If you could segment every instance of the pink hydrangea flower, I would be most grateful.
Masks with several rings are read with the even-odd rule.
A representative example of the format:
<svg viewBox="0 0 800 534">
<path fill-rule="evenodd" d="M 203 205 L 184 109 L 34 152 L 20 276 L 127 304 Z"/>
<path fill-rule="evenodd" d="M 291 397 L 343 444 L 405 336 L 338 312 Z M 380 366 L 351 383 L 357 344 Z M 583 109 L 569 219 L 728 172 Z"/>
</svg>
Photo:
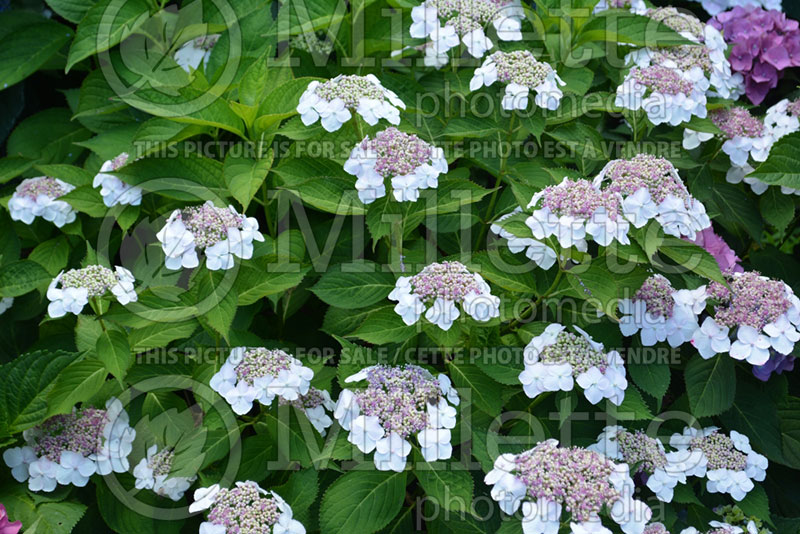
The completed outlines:
<svg viewBox="0 0 800 534">
<path fill-rule="evenodd" d="M 723 272 L 745 272 L 739 263 L 740 259 L 729 245 L 719 235 L 714 232 L 713 227 L 709 227 L 697 233 L 696 237 L 692 242 L 701 247 L 711 254 L 715 259 Z"/>
<path fill-rule="evenodd" d="M 5 507 L 0 503 L 0 534 L 16 534 L 21 530 L 22 525 L 21 521 L 10 522 Z"/>
</svg>

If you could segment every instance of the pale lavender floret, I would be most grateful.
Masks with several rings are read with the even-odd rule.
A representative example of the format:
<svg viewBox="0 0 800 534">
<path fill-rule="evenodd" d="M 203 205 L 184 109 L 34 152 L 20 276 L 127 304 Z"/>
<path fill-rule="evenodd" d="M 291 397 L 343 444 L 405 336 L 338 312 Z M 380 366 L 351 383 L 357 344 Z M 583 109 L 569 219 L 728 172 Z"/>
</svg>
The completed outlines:
<svg viewBox="0 0 800 534">
<path fill-rule="evenodd" d="M 458 35 L 462 36 L 476 29 L 483 29 L 491 22 L 503 14 L 503 10 L 513 3 L 506 0 L 427 0 L 426 5 L 437 9 L 438 17 L 443 26 L 452 26 Z"/>
<path fill-rule="evenodd" d="M 208 515 L 208 520 L 211 524 L 224 526 L 227 534 L 268 534 L 281 516 L 278 501 L 271 496 L 266 496 L 261 493 L 257 484 L 253 482 L 245 482 L 232 489 L 221 489 L 216 497 Z"/>
<path fill-rule="evenodd" d="M 305 395 L 301 395 L 296 399 L 290 401 L 283 398 L 284 397 L 279 397 L 279 405 L 290 405 L 298 409 L 304 410 L 305 409 L 312 409 L 324 405 L 330 399 L 326 399 L 323 395 L 323 391 L 311 386 Z"/>
<path fill-rule="evenodd" d="M 39 177 L 25 180 L 16 188 L 16 194 L 34 200 L 40 195 L 44 195 L 52 199 L 58 198 L 68 192 L 56 178 L 46 177 Z"/>
<path fill-rule="evenodd" d="M 106 410 L 91 408 L 84 408 L 69 414 L 56 415 L 48 419 L 33 429 L 31 433 L 33 443 L 32 447 L 37 456 L 46 457 L 52 461 L 58 463 L 64 451 L 74 452 L 86 457 L 100 453 L 104 437 L 103 432 L 106 425 L 109 421 Z"/>
<path fill-rule="evenodd" d="M 646 526 L 642 534 L 671 534 L 662 523 L 653 523 Z"/>
<path fill-rule="evenodd" d="M 635 80 L 652 91 L 667 95 L 675 95 L 682 94 L 688 97 L 694 92 L 694 84 L 690 81 L 681 76 L 677 70 L 658 65 L 652 65 L 647 67 L 641 68 L 636 67 L 632 69 L 632 74 Z"/>
<path fill-rule="evenodd" d="M 538 61 L 530 51 L 526 50 L 518 50 L 510 52 L 496 52 L 490 56 L 496 66 L 498 80 L 504 83 L 515 83 L 519 85 L 533 89 L 544 83 L 553 70 L 549 64 Z"/>
<path fill-rule="evenodd" d="M 613 461 L 598 453 L 577 447 L 560 447 L 550 440 L 539 444 L 534 448 L 517 455 L 514 460 L 514 476 L 525 484 L 529 496 L 535 500 L 543 499 L 565 505 L 565 509 L 572 514 L 573 520 L 579 522 L 589 521 L 605 507 L 609 508 L 620 499 L 620 493 L 609 481 L 609 477 L 615 470 Z"/>
<path fill-rule="evenodd" d="M 692 439 L 689 445 L 690 449 L 702 451 L 708 462 L 708 470 L 725 469 L 736 471 L 744 471 L 747 467 L 747 455 L 735 448 L 731 438 L 721 433 L 716 431 L 704 436 L 700 435 Z"/>
<path fill-rule="evenodd" d="M 179 212 L 176 220 L 182 221 L 188 231 L 193 234 L 195 246 L 199 248 L 207 248 L 228 238 L 228 227 L 243 228 L 244 217 L 235 213 L 230 208 L 219 208 L 208 203 L 198 206 L 188 207 Z"/>
<path fill-rule="evenodd" d="M 675 303 L 673 296 L 674 290 L 669 281 L 664 276 L 656 274 L 648 278 L 634 295 L 634 301 L 645 301 L 647 312 L 655 317 L 664 317 L 668 319 L 672 317 Z"/>
<path fill-rule="evenodd" d="M 543 348 L 539 355 L 539 361 L 546 364 L 554 364 L 569 363 L 572 368 L 573 376 L 577 377 L 594 366 L 604 374 L 609 362 L 606 354 L 591 345 L 586 338 L 567 331 L 561 331 L 553 343 Z"/>
<path fill-rule="evenodd" d="M 766 325 L 773 322 L 791 308 L 792 303 L 786 296 L 786 291 L 784 282 L 762 278 L 758 272 L 753 271 L 734 276 L 727 276 L 730 289 L 717 282 L 711 282 L 708 287 L 709 296 L 718 303 L 715 309 L 714 319 L 717 324 L 731 328 L 744 325 L 760 330 Z"/>
<path fill-rule="evenodd" d="M 411 174 L 420 166 L 428 162 L 432 156 L 433 150 L 432 146 L 415 135 L 402 132 L 393 126 L 375 134 L 375 139 L 365 138 L 361 144 L 362 149 L 375 154 L 375 163 L 374 170 L 385 178 L 389 178 Z"/>
<path fill-rule="evenodd" d="M 724 134 L 727 138 L 732 139 L 736 137 L 745 137 L 750 138 L 761 137 L 764 133 L 764 126 L 763 121 L 753 116 L 748 109 L 740 107 L 733 107 L 735 108 L 711 110 L 710 117 L 712 121 Z"/>
<path fill-rule="evenodd" d="M 440 263 L 436 262 L 427 266 L 418 274 L 412 277 L 410 281 L 414 293 L 425 303 L 431 302 L 439 298 L 460 304 L 469 293 L 480 293 L 480 288 L 473 274 L 469 272 L 465 266 L 459 262 L 445 261 Z"/>
<path fill-rule="evenodd" d="M 437 405 L 441 396 L 439 385 L 429 372 L 415 365 L 408 365 L 401 367 L 392 367 L 379 365 L 369 369 L 366 374 L 368 385 L 366 389 L 355 392 L 356 401 L 362 413 L 367 416 L 377 416 L 387 434 L 394 432 L 404 439 L 428 427 L 427 404 Z"/>
<path fill-rule="evenodd" d="M 690 197 L 688 190 L 681 180 L 676 176 L 675 167 L 667 159 L 648 154 L 639 154 L 630 159 L 618 159 L 609 163 L 605 170 L 605 176 L 610 182 L 606 189 L 617 192 L 625 196 L 633 194 L 643 187 L 647 188 L 653 200 L 657 203 L 662 203 L 669 195 L 685 200 Z"/>
<path fill-rule="evenodd" d="M 630 432 L 622 429 L 617 435 L 617 442 L 620 454 L 626 463 L 632 466 L 639 463 L 639 471 L 651 474 L 658 468 L 663 468 L 667 463 L 667 459 L 664 451 L 657 439 L 651 437 L 642 431 Z"/>
<path fill-rule="evenodd" d="M 244 352 L 244 356 L 242 360 L 235 368 L 236 378 L 252 386 L 255 379 L 268 376 L 277 377 L 280 371 L 290 370 L 292 357 L 288 354 L 280 349 L 272 350 L 261 347 L 248 349 Z"/>
<path fill-rule="evenodd" d="M 589 180 L 572 180 L 565 178 L 560 185 L 546 187 L 541 193 L 541 207 L 546 208 L 558 216 L 566 215 L 589 219 L 599 207 L 605 207 L 611 220 L 615 220 L 620 214 L 620 197 L 612 191 L 595 188 Z"/>
</svg>

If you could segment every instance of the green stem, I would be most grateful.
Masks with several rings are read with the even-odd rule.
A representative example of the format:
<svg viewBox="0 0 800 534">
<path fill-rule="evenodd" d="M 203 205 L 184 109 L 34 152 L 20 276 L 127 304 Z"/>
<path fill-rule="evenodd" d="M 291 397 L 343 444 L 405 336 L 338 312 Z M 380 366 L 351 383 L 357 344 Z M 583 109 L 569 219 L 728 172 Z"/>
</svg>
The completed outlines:
<svg viewBox="0 0 800 534">
<path fill-rule="evenodd" d="M 555 278 L 550 287 L 522 312 L 519 318 L 514 320 L 505 328 L 503 333 L 509 332 L 512 328 L 518 325 L 520 321 L 526 319 L 533 310 L 535 310 L 542 301 L 553 293 L 558 286 L 561 280 L 564 271 L 560 262 L 558 264 L 559 268 Z"/>
<path fill-rule="evenodd" d="M 484 216 L 479 236 L 476 242 L 476 250 L 480 249 L 481 245 L 486 237 L 489 225 L 488 223 L 495 207 L 498 197 L 499 189 L 503 178 L 507 171 L 508 156 L 510 155 L 510 146 L 508 153 L 501 155 L 500 168 L 494 184 L 494 190 L 491 195 L 488 207 Z M 513 111 L 509 122 L 509 126 L 506 139 L 508 144 L 510 145 L 514 132 L 514 124 L 516 115 Z M 503 147 L 499 147 L 501 151 Z"/>
</svg>

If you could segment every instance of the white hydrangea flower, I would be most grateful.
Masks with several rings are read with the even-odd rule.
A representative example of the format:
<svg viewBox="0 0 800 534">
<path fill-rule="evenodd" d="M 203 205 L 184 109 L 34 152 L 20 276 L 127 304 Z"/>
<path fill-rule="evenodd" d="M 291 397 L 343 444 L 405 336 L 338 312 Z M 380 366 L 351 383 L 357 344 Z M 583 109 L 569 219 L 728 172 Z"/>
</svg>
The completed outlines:
<svg viewBox="0 0 800 534">
<path fill-rule="evenodd" d="M 157 236 L 166 257 L 165 264 L 168 269 L 194 268 L 199 265 L 198 251 L 203 251 L 206 257 L 206 267 L 210 270 L 227 270 L 233 267 L 235 257 L 247 260 L 253 257 L 253 241 L 264 241 L 263 235 L 259 232 L 257 220 L 253 217 L 246 217 L 237 213 L 234 207 L 218 208 L 209 201 L 202 205 L 174 210 Z"/>
<path fill-rule="evenodd" d="M 176 502 L 180 500 L 188 489 L 198 477 L 170 477 L 169 475 L 174 457 L 174 452 L 167 448 L 158 451 L 158 445 L 153 444 L 147 451 L 146 456 L 134 467 L 133 474 L 135 478 L 135 488 L 151 490 L 159 496 L 167 497 Z"/>
<path fill-rule="evenodd" d="M 423 457 L 429 462 L 448 459 L 452 456 L 451 430 L 456 424 L 456 405 L 461 401 L 447 376 L 440 374 L 436 379 L 428 371 L 415 365 L 393 367 L 379 365 L 366 368 L 344 380 L 349 383 L 367 380 L 367 388 L 354 391 L 345 388 L 340 395 L 334 413 L 342 428 L 349 432 L 347 440 L 365 454 L 375 452 L 373 460 L 377 469 L 399 471 L 404 470 L 411 448 L 410 437 L 415 434 Z"/>
<path fill-rule="evenodd" d="M 98 173 L 93 180 L 93 187 L 96 188 L 100 187 L 100 193 L 103 198 L 104 204 L 108 207 L 112 207 L 116 205 L 141 205 L 142 189 L 139 187 L 128 185 L 114 175 L 107 173 L 115 171 L 126 165 L 129 159 L 129 154 L 123 152 L 114 159 L 105 161 L 101 167 Z"/>
<path fill-rule="evenodd" d="M 653 513 L 644 503 L 633 498 L 633 484 L 627 464 L 617 464 L 601 454 L 587 449 L 559 447 L 557 440 L 551 439 L 540 443 L 534 448 L 519 454 L 502 454 L 494 461 L 494 467 L 485 477 L 484 482 L 492 487 L 491 496 L 505 513 L 512 515 L 522 509 L 522 530 L 527 534 L 557 534 L 561 527 L 561 515 L 564 508 L 571 511 L 570 531 L 574 534 L 612 533 L 602 525 L 599 515 L 604 509 L 625 534 L 640 534 Z M 536 499 L 531 495 L 546 494 L 554 497 Z"/>
<path fill-rule="evenodd" d="M 405 105 L 393 91 L 386 89 L 374 75 L 370 74 L 365 76 L 349 75 L 341 75 L 322 83 L 313 80 L 301 96 L 296 109 L 303 123 L 308 126 L 320 120 L 324 129 L 329 132 L 336 131 L 351 118 L 354 110 L 371 126 L 376 125 L 380 119 L 384 119 L 391 124 L 398 125 L 400 121 L 399 109 L 405 109 Z"/>
<path fill-rule="evenodd" d="M 513 211 L 498 218 L 490 227 L 491 232 L 506 240 L 509 250 L 513 253 L 524 252 L 526 256 L 542 269 L 547 270 L 551 268 L 556 262 L 557 256 L 556 252 L 548 245 L 533 238 L 531 233 L 528 237 L 520 237 L 505 229 L 501 223 L 523 211 L 521 207 L 517 207 Z"/>
<path fill-rule="evenodd" d="M 303 366 L 301 362 L 281 349 L 234 347 L 225 362 L 217 373 L 211 378 L 210 387 L 221 395 L 229 403 L 236 414 L 243 415 L 250 411 L 256 401 L 265 406 L 270 406 L 276 396 L 289 403 L 296 401 L 309 392 L 310 382 L 314 374 L 310 368 Z"/>
<path fill-rule="evenodd" d="M 622 84 L 617 88 L 616 105 L 629 110 L 644 110 L 651 123 L 657 125 L 664 123 L 674 126 L 690 121 L 693 115 L 704 119 L 707 114 L 706 106 L 707 102 L 706 95 L 709 83 L 699 67 L 684 71 L 656 65 L 642 68 L 635 67 L 630 70 Z"/>
<path fill-rule="evenodd" d="M 550 324 L 542 334 L 533 338 L 524 350 L 524 361 L 525 369 L 519 374 L 519 379 L 527 396 L 533 399 L 543 392 L 554 391 L 571 391 L 576 383 L 582 388 L 585 397 L 591 404 L 596 404 L 605 398 L 618 406 L 622 403 L 627 387 L 626 372 L 622 358 L 617 351 L 605 352 L 602 344 L 594 341 L 588 334 L 577 326 L 573 326 L 578 335 L 568 332 L 565 327 L 559 324 Z"/>
<path fill-rule="evenodd" d="M 220 37 L 219 33 L 206 36 L 202 36 L 186 42 L 175 52 L 174 59 L 179 66 L 188 73 L 198 69 L 202 63 L 203 69 L 208 65 L 212 50 Z"/>
<path fill-rule="evenodd" d="M 402 276 L 396 282 L 395 288 L 387 298 L 397 302 L 394 309 L 408 326 L 415 324 L 424 311 L 426 320 L 447 331 L 460 315 L 457 303 L 463 312 L 480 322 L 486 322 L 499 316 L 500 299 L 492 294 L 489 286 L 479 274 L 469 272 L 462 263 L 451 261 L 429 264 L 418 274 L 410 277 Z"/>
<path fill-rule="evenodd" d="M 418 198 L 421 190 L 438 187 L 438 176 L 447 172 L 448 166 L 443 150 L 420 139 L 415 135 L 406 134 L 393 127 L 391 127 L 377 133 L 374 138 L 366 137 L 352 149 L 350 156 L 344 165 L 344 170 L 358 178 L 355 185 L 360 200 L 366 205 L 386 195 L 385 181 L 389 179 L 394 199 L 400 202 L 407 201 L 415 202 Z"/>
<path fill-rule="evenodd" d="M 14 297 L 3 297 L 1 298 L 0 299 L 0 316 L 13 306 L 14 301 Z"/>
<path fill-rule="evenodd" d="M 200 526 L 199 534 L 228 534 L 228 532 L 238 532 L 242 534 L 268 532 L 275 534 L 305 534 L 305 527 L 293 517 L 293 511 L 286 501 L 275 492 L 262 489 L 255 481 L 237 481 L 233 489 L 222 489 L 218 484 L 196 490 L 194 494 L 194 501 L 189 508 L 190 513 L 209 511 L 207 518 Z"/>
<path fill-rule="evenodd" d="M 90 298 L 102 297 L 110 291 L 123 306 L 137 301 L 138 297 L 134 288 L 135 278 L 129 270 L 117 265 L 114 270 L 98 265 L 91 265 L 84 268 L 60 272 L 49 285 L 46 295 L 50 302 L 48 306 L 48 315 L 54 319 L 70 313 L 78 315 L 88 303 Z"/>
<path fill-rule="evenodd" d="M 75 189 L 72 185 L 55 178 L 42 176 L 23 180 L 17 188 L 8 202 L 8 207 L 11 218 L 15 221 L 21 221 L 28 225 L 32 224 L 37 216 L 51 222 L 60 228 L 76 220 L 76 212 L 71 205 L 59 198 Z"/>
<path fill-rule="evenodd" d="M 530 51 L 523 50 L 508 52 L 496 52 L 489 56 L 478 69 L 476 69 L 470 82 L 470 90 L 475 91 L 484 86 L 489 87 L 497 81 L 506 84 L 505 93 L 501 102 L 503 109 L 508 110 L 518 109 L 523 111 L 528 107 L 530 90 L 534 91 L 537 95 L 533 98 L 536 106 L 550 110 L 558 109 L 563 93 L 560 87 L 566 84 L 549 64 L 538 61 Z"/>
<path fill-rule="evenodd" d="M 600 0 L 593 9 L 593 15 L 610 9 L 628 9 L 632 14 L 645 15 L 649 9 L 643 0 Z"/>
<path fill-rule="evenodd" d="M 3 454 L 3 460 L 12 472 L 12 476 L 19 482 L 27 482 L 31 491 L 51 492 L 59 485 L 85 486 L 93 474 L 125 473 L 130 467 L 128 459 L 136 433 L 130 426 L 128 416 L 119 400 L 113 397 L 107 401 L 105 410 L 90 408 L 75 409 L 69 414 L 57 415 L 22 433 L 26 443 L 23 447 L 7 449 Z"/>
<path fill-rule="evenodd" d="M 440 68 L 448 63 L 447 53 L 462 42 L 470 55 L 475 58 L 481 58 L 494 47 L 494 42 L 485 34 L 490 23 L 500 41 L 522 41 L 521 22 L 525 17 L 519 0 L 426 0 L 421 4 L 414 7 L 411 12 L 412 23 L 409 30 L 411 38 L 427 38 L 425 65 Z"/>
<path fill-rule="evenodd" d="M 763 455 L 753 451 L 748 437 L 733 430 L 728 437 L 716 427 L 709 427 L 702 429 L 686 427 L 682 434 L 674 433 L 670 440 L 670 445 L 676 449 L 674 456 L 685 461 L 692 455 L 695 463 L 686 474 L 706 478 L 706 488 L 711 493 L 729 493 L 734 500 L 741 501 L 754 487 L 754 480 L 759 482 L 765 480 L 768 461 Z"/>
<path fill-rule="evenodd" d="M 292 401 L 287 400 L 283 397 L 279 397 L 279 405 L 287 404 L 292 406 L 303 412 L 314 427 L 322 436 L 326 435 L 327 428 L 333 424 L 333 421 L 327 413 L 335 410 L 336 404 L 331 398 L 329 392 L 325 390 L 321 390 L 314 387 L 309 387 L 308 391 Z"/>
</svg>

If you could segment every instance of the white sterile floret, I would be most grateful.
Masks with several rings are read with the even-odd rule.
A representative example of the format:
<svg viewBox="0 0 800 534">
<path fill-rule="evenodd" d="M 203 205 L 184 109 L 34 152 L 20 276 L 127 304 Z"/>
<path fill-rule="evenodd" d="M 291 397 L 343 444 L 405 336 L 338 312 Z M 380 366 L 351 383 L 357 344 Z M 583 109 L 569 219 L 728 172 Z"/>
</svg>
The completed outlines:
<svg viewBox="0 0 800 534">
<path fill-rule="evenodd" d="M 352 149 L 350 156 L 344 165 L 344 170 L 357 177 L 355 186 L 360 200 L 366 205 L 386 195 L 386 181 L 389 181 L 394 199 L 400 202 L 418 200 L 420 191 L 438 187 L 438 175 L 447 173 L 448 167 L 443 150 L 424 141 L 415 135 L 403 133 L 396 128 L 391 127 L 377 133 L 374 138 L 366 137 Z"/>
<path fill-rule="evenodd" d="M 74 221 L 76 217 L 76 211 L 65 201 L 58 199 L 76 188 L 56 178 L 44 177 L 29 178 L 22 181 L 8 202 L 8 207 L 11 218 L 15 221 L 21 221 L 29 226 L 37 216 L 54 223 L 59 228 Z"/>
<path fill-rule="evenodd" d="M 258 229 L 258 221 L 254 218 L 238 214 L 233 206 L 222 208 L 216 207 L 209 201 L 202 205 L 174 210 L 157 236 L 165 256 L 165 264 L 168 269 L 194 268 L 199 265 L 198 252 L 202 251 L 206 257 L 206 267 L 210 270 L 228 270 L 234 266 L 234 256 L 245 260 L 252 258 L 254 249 L 253 241 L 265 241 Z"/>
<path fill-rule="evenodd" d="M 699 67 L 684 71 L 656 65 L 642 68 L 638 67 L 632 68 L 621 85 L 617 88 L 616 105 L 629 110 L 644 110 L 650 122 L 656 125 L 664 123 L 675 126 L 688 121 L 694 116 L 705 118 L 707 114 L 706 106 L 707 102 L 706 93 L 709 84 Z"/>
<path fill-rule="evenodd" d="M 232 349 L 230 354 L 218 372 L 211 378 L 210 386 L 227 400 L 236 414 L 242 415 L 250 411 L 256 401 L 268 407 L 276 396 L 288 402 L 296 401 L 309 392 L 310 382 L 314 374 L 312 370 L 306 367 L 297 359 L 280 349 L 236 347 Z"/>
<path fill-rule="evenodd" d="M 706 489 L 712 493 L 728 493 L 736 501 L 742 500 L 754 487 L 754 481 L 760 482 L 765 479 L 768 460 L 762 455 L 753 450 L 748 437 L 733 430 L 728 437 L 716 427 L 708 427 L 704 429 L 686 427 L 682 434 L 673 434 L 669 444 L 677 450 L 672 455 L 685 461 L 693 455 L 693 464 L 686 474 L 706 478 Z"/>
<path fill-rule="evenodd" d="M 366 368 L 344 380 L 348 383 L 367 381 L 367 388 L 355 390 L 345 389 L 341 392 L 333 415 L 348 433 L 348 441 L 366 454 L 374 452 L 374 464 L 378 470 L 402 471 L 405 467 L 411 449 L 410 436 L 416 435 L 422 455 L 429 462 L 448 459 L 452 456 L 451 430 L 456 424 L 456 406 L 460 400 L 448 377 L 441 374 L 434 378 L 430 372 L 415 365 L 393 367 L 379 365 Z"/>
<path fill-rule="evenodd" d="M 771 350 L 784 355 L 790 354 L 800 339 L 800 301 L 789 286 L 780 280 L 773 280 L 753 271 L 738 273 L 724 273 L 729 286 L 716 282 L 709 283 L 707 291 L 708 298 L 714 305 L 713 313 L 705 318 L 701 326 L 695 330 L 691 341 L 703 358 L 707 359 L 721 353 L 727 353 L 734 359 L 746 361 L 756 367 L 769 362 Z"/>
<path fill-rule="evenodd" d="M 219 33 L 206 36 L 202 36 L 186 42 L 175 52 L 174 59 L 179 66 L 188 73 L 199 68 L 201 64 L 205 68 L 209 61 L 212 50 L 220 37 Z"/>
<path fill-rule="evenodd" d="M 582 388 L 585 398 L 593 405 L 606 398 L 616 405 L 622 404 L 627 386 L 626 372 L 622 358 L 617 351 L 605 352 L 602 344 L 594 341 L 586 332 L 574 325 L 577 335 L 567 331 L 565 327 L 559 324 L 550 324 L 540 336 L 534 337 L 524 350 L 524 361 L 525 369 L 519 374 L 519 379 L 527 396 L 533 399 L 543 392 L 562 391 L 571 391 L 576 383 Z"/>
<path fill-rule="evenodd" d="M 496 81 L 506 84 L 505 93 L 501 102 L 503 109 L 510 110 L 516 109 L 524 110 L 528 107 L 529 99 L 529 94 L 531 90 L 536 93 L 534 100 L 536 106 L 550 110 L 554 110 L 559 107 L 563 94 L 560 87 L 566 84 L 549 64 L 538 61 L 530 51 L 523 50 L 508 52 L 495 52 L 486 59 L 480 67 L 476 69 L 470 82 L 470 90 L 475 91 L 484 86 L 489 87 Z"/>
<path fill-rule="evenodd" d="M 197 489 L 194 494 L 194 501 L 189 508 L 190 513 L 207 511 L 206 521 L 200 524 L 199 534 L 305 534 L 305 527 L 298 521 L 293 518 L 293 512 L 288 503 L 275 492 L 262 489 L 255 481 L 238 481 L 233 489 L 225 489 L 216 484 L 210 487 Z"/>
<path fill-rule="evenodd" d="M 184 494 L 197 478 L 196 476 L 190 477 L 169 476 L 171 471 L 174 458 L 174 451 L 168 448 L 159 449 L 158 445 L 153 444 L 147 451 L 145 456 L 134 468 L 135 488 L 151 490 L 159 496 L 167 497 L 176 502 L 180 500 Z"/>
<path fill-rule="evenodd" d="M 594 187 L 612 193 L 618 193 L 622 199 L 622 214 L 635 228 L 641 228 L 653 218 L 659 223 L 666 234 L 681 237 L 696 238 L 696 233 L 710 227 L 711 223 L 704 205 L 690 194 L 680 177 L 676 168 L 666 159 L 647 154 L 639 154 L 629 159 L 618 159 L 610 161 L 593 180 Z"/>
<path fill-rule="evenodd" d="M 648 278 L 632 298 L 620 299 L 618 305 L 622 315 L 620 319 L 620 332 L 629 338 L 639 332 L 642 344 L 646 346 L 652 346 L 659 342 L 667 341 L 673 348 L 691 340 L 695 332 L 699 327 L 698 317 L 705 307 L 705 302 L 707 298 L 705 285 L 693 290 L 675 290 L 665 277 L 657 274 Z"/>
<path fill-rule="evenodd" d="M 528 229 L 529 237 L 520 237 L 514 234 L 510 231 L 504 228 L 503 222 L 515 215 L 521 214 L 523 211 L 521 207 L 517 207 L 513 211 L 498 218 L 490 227 L 491 232 L 506 240 L 509 250 L 513 253 L 524 252 L 526 256 L 541 268 L 546 270 L 551 268 L 556 263 L 557 257 L 556 252 L 548 245 L 542 242 L 532 238 L 532 235 Z"/>
<path fill-rule="evenodd" d="M 93 474 L 104 475 L 126 472 L 130 467 L 128 459 L 136 433 L 130 426 L 128 416 L 118 398 L 111 398 L 106 403 L 105 410 L 86 407 L 75 409 L 70 413 L 51 417 L 40 424 L 23 432 L 25 443 L 23 447 L 7 449 L 3 454 L 3 459 L 18 482 L 27 482 L 29 490 L 51 492 L 59 485 L 85 486 Z"/>
<path fill-rule="evenodd" d="M 494 47 L 494 43 L 486 34 L 491 25 L 500 41 L 522 41 L 521 24 L 524 14 L 519 0 L 425 0 L 422 4 L 414 7 L 411 12 L 412 23 L 409 30 L 411 38 L 427 38 L 425 65 L 439 68 L 447 64 L 449 50 L 458 47 L 461 42 L 473 58 L 481 58 Z"/>
<path fill-rule="evenodd" d="M 0 316 L 13 306 L 14 301 L 14 297 L 2 297 L 4 298 L 0 298 Z"/>
<path fill-rule="evenodd" d="M 129 159 L 128 153 L 123 153 L 113 159 L 104 162 L 99 171 L 93 180 L 93 188 L 100 188 L 100 193 L 103 198 L 104 204 L 108 207 L 112 207 L 116 205 L 132 205 L 136 206 L 141 203 L 142 193 L 142 189 L 125 183 L 114 175 L 107 173 L 116 171 L 125 165 Z"/>
<path fill-rule="evenodd" d="M 519 454 L 503 454 L 496 458 L 493 467 L 485 477 L 483 482 L 492 487 L 491 496 L 505 513 L 511 515 L 522 509 L 522 529 L 525 534 L 556 534 L 560 532 L 563 510 L 571 512 L 570 532 L 574 534 L 611 534 L 602 524 L 600 514 L 605 512 L 625 534 L 641 534 L 653 513 L 643 502 L 633 498 L 634 487 L 627 464 L 617 464 L 598 452 L 577 447 L 561 447 L 556 440 L 551 439 L 540 443 L 534 448 Z"/>
<path fill-rule="evenodd" d="M 549 186 L 535 194 L 526 208 L 534 210 L 525 222 L 536 239 L 541 240 L 555 235 L 561 247 L 568 248 L 573 246 L 581 247 L 590 235 L 600 246 L 608 246 L 615 240 L 623 244 L 630 244 L 628 233 L 631 225 L 622 212 L 622 197 L 616 192 L 600 189 L 587 180 L 571 180 L 566 176 L 558 186 Z"/>
<path fill-rule="evenodd" d="M 332 132 L 337 130 L 352 117 L 352 112 L 356 112 L 371 126 L 376 125 L 381 118 L 396 126 L 400 121 L 399 109 L 405 109 L 405 105 L 395 93 L 385 88 L 373 74 L 364 76 L 350 75 L 340 75 L 324 82 L 312 81 L 301 96 L 296 110 L 300 114 L 302 122 L 307 126 L 313 124 L 319 120 L 326 131 Z"/>
<path fill-rule="evenodd" d="M 396 286 L 388 296 L 389 300 L 397 302 L 394 309 L 408 326 L 415 324 L 424 312 L 426 320 L 444 330 L 449 330 L 460 315 L 459 306 L 463 312 L 479 322 L 486 322 L 499 316 L 500 298 L 491 294 L 489 286 L 479 274 L 470 272 L 462 263 L 453 261 L 429 264 L 419 273 L 411 277 L 401 276 L 396 282 Z"/>
<path fill-rule="evenodd" d="M 328 391 L 310 387 L 306 393 L 293 400 L 287 400 L 283 397 L 279 397 L 279 405 L 290 405 L 303 412 L 314 427 L 324 437 L 328 428 L 332 425 L 333 421 L 327 413 L 334 411 L 336 405 L 331 398 Z"/>
<path fill-rule="evenodd" d="M 83 268 L 60 272 L 49 285 L 46 295 L 50 302 L 48 306 L 48 315 L 54 319 L 70 313 L 78 315 L 88 303 L 89 299 L 103 297 L 110 291 L 123 306 L 138 300 L 134 287 L 135 278 L 130 271 L 120 266 L 116 266 L 114 271 L 106 267 L 98 265 L 91 265 Z"/>
</svg>

